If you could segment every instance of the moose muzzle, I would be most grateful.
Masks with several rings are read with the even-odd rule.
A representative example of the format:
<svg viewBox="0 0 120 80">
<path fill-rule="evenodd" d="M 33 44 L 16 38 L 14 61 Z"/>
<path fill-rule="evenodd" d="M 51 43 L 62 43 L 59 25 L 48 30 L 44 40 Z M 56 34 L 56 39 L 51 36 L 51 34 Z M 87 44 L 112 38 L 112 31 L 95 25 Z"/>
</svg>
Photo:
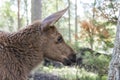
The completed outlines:
<svg viewBox="0 0 120 80">
<path fill-rule="evenodd" d="M 74 63 L 76 63 L 76 54 L 73 54 L 69 55 L 70 56 L 66 59 L 65 57 L 63 64 L 69 66 L 73 64 Z"/>
</svg>

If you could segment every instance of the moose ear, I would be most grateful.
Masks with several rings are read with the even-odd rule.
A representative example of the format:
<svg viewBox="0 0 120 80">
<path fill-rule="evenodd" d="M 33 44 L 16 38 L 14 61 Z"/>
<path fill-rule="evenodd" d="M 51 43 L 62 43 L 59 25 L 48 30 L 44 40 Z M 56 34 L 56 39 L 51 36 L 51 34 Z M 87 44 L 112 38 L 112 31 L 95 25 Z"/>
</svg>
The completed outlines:
<svg viewBox="0 0 120 80">
<path fill-rule="evenodd" d="M 51 15 L 47 17 L 42 21 L 41 26 L 41 30 L 44 30 L 50 26 L 52 26 L 63 16 L 66 11 L 67 11 L 68 7 L 64 9 L 55 13 L 54 13 Z"/>
</svg>

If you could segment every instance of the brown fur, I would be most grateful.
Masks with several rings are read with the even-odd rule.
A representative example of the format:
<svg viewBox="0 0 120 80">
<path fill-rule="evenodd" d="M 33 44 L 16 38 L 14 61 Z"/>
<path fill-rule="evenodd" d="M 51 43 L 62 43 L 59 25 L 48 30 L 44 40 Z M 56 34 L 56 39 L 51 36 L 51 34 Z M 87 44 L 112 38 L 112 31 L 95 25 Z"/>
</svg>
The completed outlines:
<svg viewBox="0 0 120 80">
<path fill-rule="evenodd" d="M 43 23 L 45 22 L 36 21 L 36 22 L 28 26 L 24 29 L 17 32 L 13 33 L 0 32 L 0 80 L 27 80 L 27 76 L 34 67 L 35 67 L 46 57 L 53 60 L 59 61 L 63 63 L 65 63 L 65 60 L 70 61 L 69 59 L 74 52 L 64 41 L 65 40 L 61 39 L 61 41 L 57 40 L 61 37 L 62 38 L 62 37 L 60 33 L 59 33 L 54 25 L 52 26 L 46 25 L 47 23 L 43 26 Z"/>
</svg>

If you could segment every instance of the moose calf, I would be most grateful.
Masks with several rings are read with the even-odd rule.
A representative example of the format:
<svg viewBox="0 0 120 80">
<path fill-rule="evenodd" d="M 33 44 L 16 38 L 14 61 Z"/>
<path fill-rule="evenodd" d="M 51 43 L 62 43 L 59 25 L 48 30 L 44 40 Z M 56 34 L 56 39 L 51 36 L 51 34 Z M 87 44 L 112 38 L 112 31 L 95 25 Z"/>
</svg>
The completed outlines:
<svg viewBox="0 0 120 80">
<path fill-rule="evenodd" d="M 42 21 L 37 21 L 32 24 L 27 26 L 28 27 L 17 32 L 12 33 L 8 33 L 0 31 L 0 80 L 27 80 L 27 77 L 31 70 L 41 63 L 40 62 L 45 58 L 48 58 L 57 61 L 59 61 L 66 65 L 69 65 L 76 60 L 75 53 L 72 48 L 67 45 L 63 39 L 62 35 L 60 34 L 54 25 L 62 16 L 65 12 L 66 12 L 67 8 L 63 10 L 62 10 L 51 15 L 46 18 Z"/>
</svg>

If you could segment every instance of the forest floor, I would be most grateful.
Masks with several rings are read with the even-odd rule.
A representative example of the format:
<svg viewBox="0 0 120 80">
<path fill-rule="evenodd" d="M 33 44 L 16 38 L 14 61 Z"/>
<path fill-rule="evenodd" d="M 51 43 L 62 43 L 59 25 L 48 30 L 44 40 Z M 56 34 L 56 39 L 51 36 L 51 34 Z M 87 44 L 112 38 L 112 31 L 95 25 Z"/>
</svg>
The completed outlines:
<svg viewBox="0 0 120 80">
<path fill-rule="evenodd" d="M 55 68 L 51 66 L 49 67 L 44 67 L 46 66 L 43 67 L 38 69 L 29 76 L 29 80 L 97 80 L 96 77 L 97 79 L 97 74 L 91 72 L 87 72 L 83 69 L 78 69 L 75 67 L 69 67 Z M 106 80 L 106 75 L 104 79 L 101 80 Z"/>
<path fill-rule="evenodd" d="M 48 73 L 38 72 L 40 73 L 36 73 L 28 78 L 31 78 L 28 80 L 66 80 L 64 79 L 63 79 L 60 77 L 56 75 Z"/>
</svg>

